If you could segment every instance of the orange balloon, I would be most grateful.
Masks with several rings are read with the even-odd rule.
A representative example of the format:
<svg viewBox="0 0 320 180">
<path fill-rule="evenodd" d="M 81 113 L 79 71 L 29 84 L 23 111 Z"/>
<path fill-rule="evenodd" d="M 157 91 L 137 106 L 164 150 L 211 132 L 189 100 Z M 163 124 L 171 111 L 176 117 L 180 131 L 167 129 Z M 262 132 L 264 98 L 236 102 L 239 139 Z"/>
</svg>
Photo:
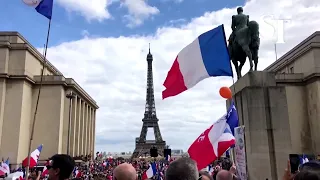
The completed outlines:
<svg viewBox="0 0 320 180">
<path fill-rule="evenodd" d="M 231 99 L 232 97 L 232 93 L 229 87 L 221 87 L 219 91 L 219 92 L 221 96 L 222 97 L 226 99 Z"/>
</svg>

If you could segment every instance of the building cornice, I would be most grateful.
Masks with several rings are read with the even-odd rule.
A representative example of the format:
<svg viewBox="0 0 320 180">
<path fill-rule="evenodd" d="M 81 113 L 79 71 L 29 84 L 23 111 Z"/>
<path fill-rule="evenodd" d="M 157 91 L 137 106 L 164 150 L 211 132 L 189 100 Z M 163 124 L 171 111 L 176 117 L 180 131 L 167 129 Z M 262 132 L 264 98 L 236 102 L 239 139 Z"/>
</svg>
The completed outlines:
<svg viewBox="0 0 320 180">
<path fill-rule="evenodd" d="M 276 83 L 280 85 L 281 84 L 285 84 L 300 85 L 304 86 L 313 82 L 320 80 L 320 73 L 312 73 L 306 76 L 302 73 L 299 73 L 295 74 L 277 74 L 276 77 L 275 75 Z"/>
<path fill-rule="evenodd" d="M 35 84 L 35 81 L 30 77 L 26 75 L 12 75 L 4 74 L 0 74 L 0 78 L 10 79 L 14 80 L 15 79 L 20 80 L 24 80 L 32 84 Z"/>
<path fill-rule="evenodd" d="M 66 78 L 63 76 L 43 76 L 42 84 L 45 85 L 62 85 L 68 89 L 70 89 L 76 94 L 79 96 L 89 104 L 95 108 L 96 109 L 100 108 L 99 107 L 92 97 L 84 90 L 71 78 Z M 34 76 L 35 84 L 40 86 L 41 76 Z"/>
<path fill-rule="evenodd" d="M 320 31 L 317 31 L 296 46 L 281 57 L 269 66 L 263 71 L 267 71 L 276 72 L 281 69 L 282 69 L 289 64 L 290 64 L 298 58 L 305 54 L 305 53 L 309 51 L 313 48 L 320 48 Z"/>
<path fill-rule="evenodd" d="M 10 42 L 10 40 L 0 41 L 0 47 L 6 47 L 13 50 L 26 50 L 34 56 L 42 63 L 44 62 L 44 56 L 34 47 L 19 33 L 17 32 L 0 32 L 0 36 L 16 36 L 21 39 L 25 43 L 18 43 Z M 46 59 L 46 67 L 56 74 L 57 75 L 62 75 L 62 73 Z"/>
<path fill-rule="evenodd" d="M 75 93 L 79 96 L 85 100 L 95 108 L 98 109 L 99 107 L 96 103 L 96 102 L 82 87 L 71 78 L 66 78 L 63 76 L 44 76 L 43 80 L 43 84 L 48 85 L 55 85 L 60 84 L 68 88 L 72 89 L 74 93 Z M 35 83 L 36 84 L 40 84 L 40 82 L 41 76 L 35 76 L 34 79 L 36 80 Z"/>
<path fill-rule="evenodd" d="M 70 88 L 77 94 L 85 100 L 96 109 L 100 108 L 93 99 L 85 90 L 81 88 L 79 84 L 75 82 L 72 78 L 65 78 L 62 73 L 47 60 L 46 61 L 46 68 L 53 72 L 56 75 L 50 76 L 44 76 L 43 85 L 56 85 L 60 84 L 65 87 Z M 7 48 L 11 50 L 23 50 L 27 51 L 33 55 L 37 59 L 42 63 L 44 62 L 44 56 L 24 38 L 20 33 L 16 32 L 0 32 L 0 37 L 5 37 L 0 40 L 0 48 Z M 26 75 L 16 75 L 4 74 L 0 74 L 0 78 L 13 79 L 22 79 L 27 81 L 34 85 L 40 84 L 40 75 L 38 76 L 30 77 Z"/>
<path fill-rule="evenodd" d="M 43 78 L 42 85 L 46 86 L 47 85 L 60 85 L 72 91 L 77 95 L 79 96 L 84 100 L 90 105 L 96 109 L 100 108 L 99 107 L 92 97 L 88 94 L 71 78 L 66 78 L 62 76 L 43 76 Z M 40 82 L 41 76 L 36 76 L 33 78 L 30 77 L 26 75 L 16 75 L 0 74 L 0 78 L 2 78 L 14 80 L 23 80 L 28 82 L 32 84 L 33 85 L 40 85 Z"/>
</svg>

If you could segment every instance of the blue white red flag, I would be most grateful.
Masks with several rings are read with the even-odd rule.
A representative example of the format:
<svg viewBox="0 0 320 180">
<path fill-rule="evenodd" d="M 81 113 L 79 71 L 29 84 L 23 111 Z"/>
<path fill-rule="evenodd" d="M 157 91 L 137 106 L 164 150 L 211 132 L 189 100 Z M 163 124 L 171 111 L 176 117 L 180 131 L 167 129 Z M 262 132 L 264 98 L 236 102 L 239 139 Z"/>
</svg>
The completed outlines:
<svg viewBox="0 0 320 180">
<path fill-rule="evenodd" d="M 149 179 L 150 179 L 154 176 L 156 175 L 157 171 L 156 165 L 155 163 L 151 163 L 149 166 L 149 168 L 144 172 L 142 176 L 142 180 Z"/>
<path fill-rule="evenodd" d="M 76 178 L 79 176 L 80 172 L 76 166 L 73 171 L 73 177 Z"/>
<path fill-rule="evenodd" d="M 227 150 L 233 145 L 235 144 L 235 138 L 232 133 L 232 130 L 239 124 L 236 108 L 233 103 L 225 115 L 224 115 L 217 121 L 201 134 L 193 143 L 189 148 L 188 152 L 191 158 L 197 162 L 198 169 L 200 170 L 207 167 L 208 165 L 219 157 Z"/>
<path fill-rule="evenodd" d="M 226 76 L 233 76 L 230 60 L 225 38 L 225 34 L 223 25 L 221 25 L 209 31 L 202 34 L 190 44 L 181 50 L 177 56 L 170 70 L 167 75 L 164 85 L 166 89 L 162 93 L 162 98 L 164 99 L 168 97 L 177 95 L 188 89 L 192 88 L 194 86 L 199 82 L 204 79 L 209 77 Z"/>
<path fill-rule="evenodd" d="M 36 148 L 38 149 L 36 149 L 31 153 L 30 158 L 30 166 L 28 167 L 32 168 L 36 166 L 41 152 L 43 147 L 43 145 L 41 145 Z M 26 157 L 22 162 L 22 166 L 25 167 L 27 167 L 28 163 L 28 157 Z"/>
<path fill-rule="evenodd" d="M 0 175 L 10 174 L 9 160 L 8 162 L 8 160 L 6 161 L 1 163 L 0 168 Z"/>
<path fill-rule="evenodd" d="M 23 0 L 24 3 L 29 6 L 35 7 L 36 11 L 40 14 L 48 18 L 49 19 L 53 18 L 52 17 L 53 0 Z"/>
</svg>

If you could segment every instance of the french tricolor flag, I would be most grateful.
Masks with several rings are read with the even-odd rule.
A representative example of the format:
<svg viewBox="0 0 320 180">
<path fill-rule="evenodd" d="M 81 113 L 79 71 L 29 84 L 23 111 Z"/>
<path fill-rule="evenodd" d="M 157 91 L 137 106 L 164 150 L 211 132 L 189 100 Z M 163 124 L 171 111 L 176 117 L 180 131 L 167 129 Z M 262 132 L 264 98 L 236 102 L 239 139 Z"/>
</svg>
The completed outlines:
<svg viewBox="0 0 320 180">
<path fill-rule="evenodd" d="M 80 176 L 80 172 L 77 167 L 75 167 L 73 173 L 73 177 L 78 178 Z"/>
<path fill-rule="evenodd" d="M 201 134 L 193 143 L 189 148 L 188 152 L 191 158 L 197 162 L 198 169 L 200 170 L 207 167 L 208 165 L 219 157 L 227 150 L 233 145 L 235 144 L 235 138 L 233 135 L 234 128 L 238 126 L 239 121 L 238 120 L 237 112 L 233 103 L 232 105 L 228 110 L 226 114 L 224 115 L 217 121 Z"/>
<path fill-rule="evenodd" d="M 31 153 L 30 158 L 30 166 L 28 167 L 32 168 L 36 166 L 41 152 L 43 147 L 43 145 L 41 145 L 36 148 L 38 149 L 36 149 Z M 25 167 L 29 166 L 28 165 L 28 157 L 26 157 L 22 162 L 22 166 Z"/>
<path fill-rule="evenodd" d="M 155 174 L 156 176 L 157 170 L 156 165 L 155 163 L 151 163 L 149 166 L 148 170 L 145 171 L 142 176 L 142 180 L 149 179 L 153 177 Z"/>
<path fill-rule="evenodd" d="M 0 166 L 0 175 L 5 175 L 5 174 L 9 175 L 10 174 L 9 161 L 7 160 L 6 162 L 2 162 Z"/>
<path fill-rule="evenodd" d="M 53 1 L 54 0 L 23 0 L 23 1 L 26 5 L 35 7 L 36 11 L 40 14 L 48 18 L 49 19 L 53 18 L 52 17 Z"/>
<path fill-rule="evenodd" d="M 177 56 L 170 70 L 167 75 L 164 85 L 166 89 L 162 93 L 162 98 L 165 99 L 165 98 L 177 95 L 188 89 L 192 88 L 194 86 L 199 82 L 204 79 L 209 77 L 226 76 L 233 76 L 230 60 L 225 37 L 224 27 L 225 26 L 221 25 L 213 29 L 202 34 L 190 44 L 180 51 Z"/>
</svg>

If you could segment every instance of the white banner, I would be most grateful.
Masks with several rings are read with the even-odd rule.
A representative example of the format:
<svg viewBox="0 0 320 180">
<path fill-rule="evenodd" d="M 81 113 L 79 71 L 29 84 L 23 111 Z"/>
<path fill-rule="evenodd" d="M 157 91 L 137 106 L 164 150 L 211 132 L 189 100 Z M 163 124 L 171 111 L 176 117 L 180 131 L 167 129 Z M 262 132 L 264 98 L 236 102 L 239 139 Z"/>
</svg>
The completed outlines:
<svg viewBox="0 0 320 180">
<path fill-rule="evenodd" d="M 235 135 L 236 143 L 234 148 L 235 156 L 235 162 L 237 170 L 238 176 L 241 180 L 247 180 L 246 161 L 245 142 L 244 135 L 245 131 L 244 126 L 240 126 L 240 127 L 235 128 Z"/>
</svg>

